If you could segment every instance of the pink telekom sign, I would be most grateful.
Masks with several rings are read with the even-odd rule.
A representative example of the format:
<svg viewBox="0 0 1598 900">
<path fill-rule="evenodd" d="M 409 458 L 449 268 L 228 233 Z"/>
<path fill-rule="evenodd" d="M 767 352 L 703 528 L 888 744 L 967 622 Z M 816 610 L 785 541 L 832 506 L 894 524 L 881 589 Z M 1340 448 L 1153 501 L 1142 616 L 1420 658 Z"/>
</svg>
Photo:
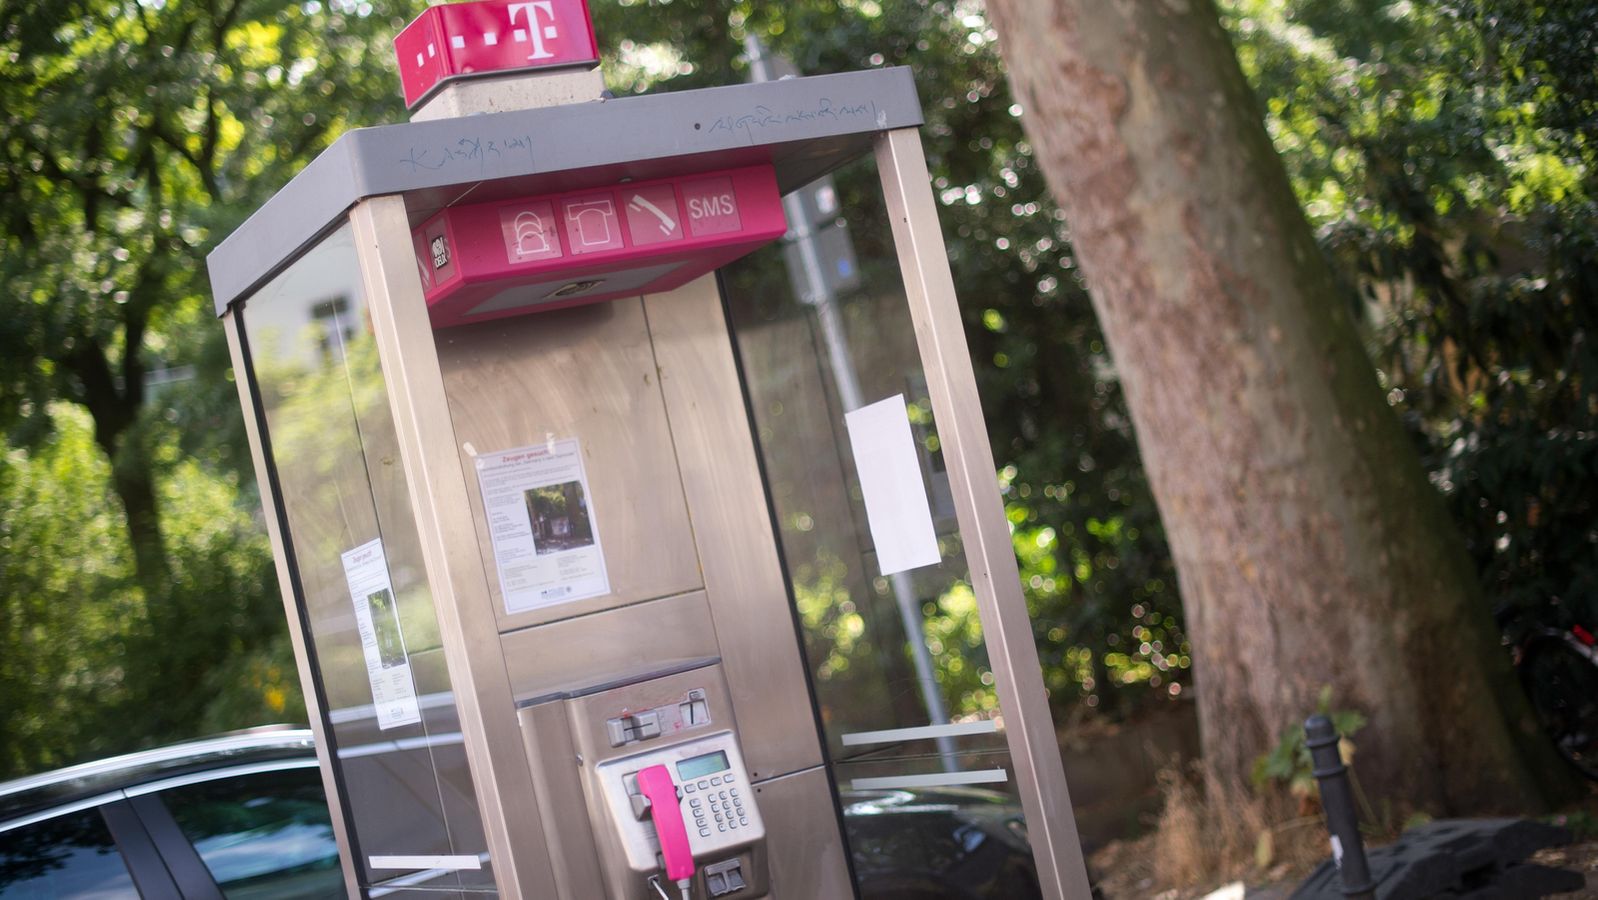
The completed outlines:
<svg viewBox="0 0 1598 900">
<path fill-rule="evenodd" d="M 448 208 L 412 231 L 419 268 L 433 326 L 438 328 L 674 289 L 785 234 L 786 222 L 772 166 L 757 166 Z"/>
<path fill-rule="evenodd" d="M 439 84 L 451 78 L 476 73 L 597 64 L 598 50 L 586 0 L 478 0 L 431 6 L 401 32 L 394 41 L 406 104 L 413 108 Z"/>
</svg>

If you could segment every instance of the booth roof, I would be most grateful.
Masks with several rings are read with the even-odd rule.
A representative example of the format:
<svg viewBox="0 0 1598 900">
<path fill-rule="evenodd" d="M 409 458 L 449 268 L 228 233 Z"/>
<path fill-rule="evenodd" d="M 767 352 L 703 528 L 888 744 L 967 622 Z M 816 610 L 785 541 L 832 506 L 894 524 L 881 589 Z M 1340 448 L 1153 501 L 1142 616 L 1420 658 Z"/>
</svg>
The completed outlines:
<svg viewBox="0 0 1598 900">
<path fill-rule="evenodd" d="M 877 132 L 922 125 L 923 117 L 909 68 L 894 68 L 611 99 L 560 106 L 358 129 L 345 133 L 213 250 L 207 261 L 218 316 L 274 275 L 365 198 L 403 193 L 413 226 L 446 206 L 766 162 L 774 164 L 780 190 L 786 193 L 870 151 Z"/>
</svg>

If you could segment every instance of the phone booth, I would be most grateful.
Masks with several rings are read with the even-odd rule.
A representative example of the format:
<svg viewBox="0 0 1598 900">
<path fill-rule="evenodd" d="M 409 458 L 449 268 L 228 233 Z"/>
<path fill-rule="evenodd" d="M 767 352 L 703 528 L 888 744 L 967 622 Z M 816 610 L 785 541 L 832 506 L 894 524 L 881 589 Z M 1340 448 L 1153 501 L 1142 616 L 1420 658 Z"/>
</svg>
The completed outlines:
<svg viewBox="0 0 1598 900">
<path fill-rule="evenodd" d="M 208 259 L 218 313 L 227 330 L 292 634 L 351 897 L 756 898 L 923 897 L 981 882 L 962 896 L 1088 898 L 1083 861 L 918 131 L 923 120 L 909 69 L 894 68 L 623 98 L 603 98 L 593 34 L 582 1 L 433 6 L 395 40 L 412 121 L 345 133 L 219 246 Z"/>
</svg>

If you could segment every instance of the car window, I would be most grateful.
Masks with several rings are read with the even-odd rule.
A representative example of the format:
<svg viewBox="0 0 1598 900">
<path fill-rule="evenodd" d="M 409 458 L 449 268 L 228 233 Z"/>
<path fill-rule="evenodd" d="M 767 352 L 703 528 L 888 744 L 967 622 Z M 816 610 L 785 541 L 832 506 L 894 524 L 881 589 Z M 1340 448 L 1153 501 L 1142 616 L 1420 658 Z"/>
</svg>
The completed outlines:
<svg viewBox="0 0 1598 900">
<path fill-rule="evenodd" d="M 190 840 L 228 900 L 265 900 L 343 897 L 344 887 L 337 849 L 317 768 L 300 768 L 209 781 L 166 790 L 160 795 L 184 835 Z"/>
<path fill-rule="evenodd" d="M 104 821 L 98 811 L 92 809 L 57 817 L 0 833 L 0 900 L 123 900 L 137 895 L 133 881 Z"/>
</svg>

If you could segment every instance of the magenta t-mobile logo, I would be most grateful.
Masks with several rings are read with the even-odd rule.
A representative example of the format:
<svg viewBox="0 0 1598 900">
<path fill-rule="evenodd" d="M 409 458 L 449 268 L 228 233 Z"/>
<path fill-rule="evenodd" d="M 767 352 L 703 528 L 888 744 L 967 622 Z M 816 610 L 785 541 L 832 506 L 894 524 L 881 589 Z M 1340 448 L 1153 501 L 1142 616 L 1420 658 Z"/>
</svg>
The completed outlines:
<svg viewBox="0 0 1598 900">
<path fill-rule="evenodd" d="M 512 3 L 508 6 L 511 25 L 516 26 L 519 14 L 525 17 L 527 28 L 525 33 L 531 40 L 533 51 L 529 54 L 528 59 L 543 59 L 553 57 L 554 53 L 547 49 L 544 42 L 558 38 L 558 30 L 555 24 L 552 3 L 547 0 L 535 0 L 535 2 Z M 518 42 L 522 41 L 524 33 L 522 29 L 516 28 L 512 37 Z"/>
</svg>

